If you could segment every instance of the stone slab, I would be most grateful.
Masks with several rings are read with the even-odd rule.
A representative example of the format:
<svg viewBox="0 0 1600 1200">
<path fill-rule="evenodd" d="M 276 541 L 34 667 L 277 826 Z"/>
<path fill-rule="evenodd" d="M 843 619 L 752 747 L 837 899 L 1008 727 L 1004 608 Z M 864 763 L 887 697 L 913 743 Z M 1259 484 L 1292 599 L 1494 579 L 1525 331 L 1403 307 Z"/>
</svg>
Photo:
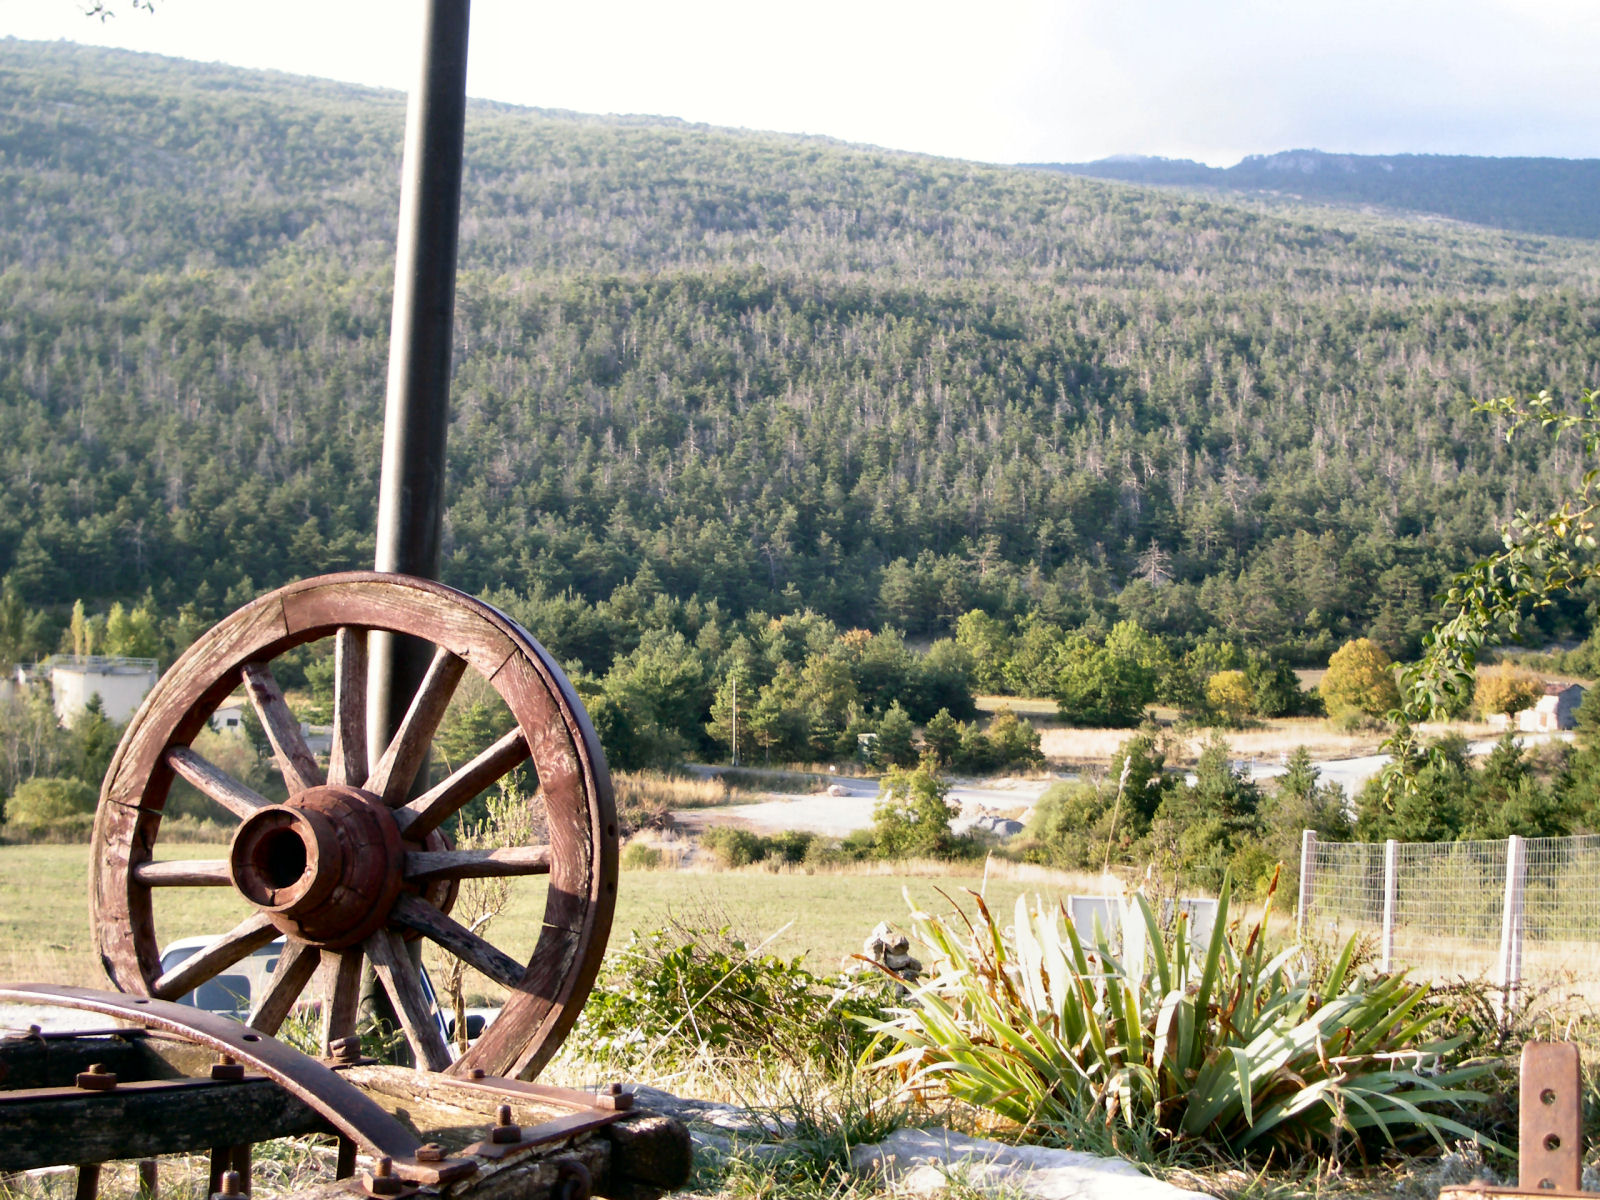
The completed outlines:
<svg viewBox="0 0 1600 1200">
<path fill-rule="evenodd" d="M 965 1136 L 945 1129 L 900 1129 L 876 1144 L 857 1146 L 852 1152 L 852 1167 L 859 1172 L 878 1172 L 903 1191 L 926 1195 L 945 1190 L 953 1181 L 988 1192 L 1022 1194 L 1042 1200 L 1205 1200 L 1203 1194 L 1151 1178 L 1124 1160 L 1075 1151 L 1029 1146 L 1017 1146 Z"/>
</svg>

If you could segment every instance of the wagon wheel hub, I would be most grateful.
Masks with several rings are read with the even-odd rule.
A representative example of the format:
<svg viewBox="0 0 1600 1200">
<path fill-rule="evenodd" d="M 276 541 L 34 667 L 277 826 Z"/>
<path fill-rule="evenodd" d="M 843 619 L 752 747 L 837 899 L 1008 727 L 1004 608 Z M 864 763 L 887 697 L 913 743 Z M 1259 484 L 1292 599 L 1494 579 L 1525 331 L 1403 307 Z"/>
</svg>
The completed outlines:
<svg viewBox="0 0 1600 1200">
<path fill-rule="evenodd" d="M 335 784 L 310 788 L 284 803 L 260 808 L 241 824 L 233 839 L 229 859 L 229 872 L 238 891 L 269 915 L 278 929 L 320 948 L 335 949 L 358 943 L 384 925 L 402 885 L 403 848 L 396 820 L 379 797 L 353 787 Z"/>
</svg>

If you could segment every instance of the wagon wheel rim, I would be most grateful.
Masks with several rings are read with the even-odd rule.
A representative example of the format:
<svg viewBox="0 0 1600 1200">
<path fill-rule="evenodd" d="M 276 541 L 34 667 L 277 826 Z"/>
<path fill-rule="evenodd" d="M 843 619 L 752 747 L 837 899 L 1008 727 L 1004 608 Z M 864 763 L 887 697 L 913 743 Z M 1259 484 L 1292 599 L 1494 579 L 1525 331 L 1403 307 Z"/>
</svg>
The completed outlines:
<svg viewBox="0 0 1600 1200">
<path fill-rule="evenodd" d="M 273 1034 L 299 997 L 314 985 L 322 989 L 324 1044 L 353 1035 L 363 962 L 372 964 L 420 1066 L 452 1072 L 531 1076 L 549 1060 L 574 1022 L 601 965 L 615 901 L 617 829 L 609 775 L 591 723 L 565 675 L 535 639 L 498 609 L 443 585 L 406 576 L 360 572 L 308 579 L 263 596 L 220 622 L 181 656 L 136 712 L 108 769 L 96 816 L 90 890 L 93 933 L 107 978 L 123 992 L 174 1000 L 282 934 L 286 945 L 250 1016 L 252 1026 Z M 506 1006 L 469 1050 L 454 1062 L 433 1023 L 405 940 L 420 936 L 509 990 Z M 477 795 L 525 763 L 532 763 L 548 825 L 548 842 L 487 851 L 453 851 L 440 826 Z M 450 917 L 456 884 L 464 877 L 548 876 L 545 908 L 537 942 L 525 962 Z M 453 693 L 467 670 L 475 671 L 501 697 L 515 721 L 511 731 L 413 799 L 409 788 Z M 365 648 L 367 632 L 400 633 L 432 643 L 437 650 L 415 698 L 385 750 L 367 762 Z M 243 684 L 260 719 L 290 797 L 275 805 L 192 750 L 192 744 L 220 703 Z M 232 887 L 254 910 L 207 949 L 162 973 L 153 910 L 153 893 L 205 887 Z M 272 660 L 296 646 L 331 637 L 335 646 L 334 734 L 326 773 L 307 747 L 270 670 Z M 160 825 L 173 779 L 182 778 L 241 822 L 227 860 L 155 861 Z"/>
</svg>

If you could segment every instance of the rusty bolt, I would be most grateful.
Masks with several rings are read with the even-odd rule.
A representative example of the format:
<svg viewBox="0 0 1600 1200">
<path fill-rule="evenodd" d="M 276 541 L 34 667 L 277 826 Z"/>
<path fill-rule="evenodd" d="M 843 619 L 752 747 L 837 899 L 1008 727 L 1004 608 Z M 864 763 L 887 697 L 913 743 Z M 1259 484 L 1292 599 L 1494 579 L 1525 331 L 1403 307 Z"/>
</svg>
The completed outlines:
<svg viewBox="0 0 1600 1200">
<path fill-rule="evenodd" d="M 485 1079 L 485 1070 L 480 1067 L 475 1067 L 470 1070 L 470 1078 L 475 1081 Z"/>
<path fill-rule="evenodd" d="M 236 1062 L 231 1055 L 224 1054 L 219 1062 L 210 1066 L 210 1079 L 218 1081 L 238 1081 L 243 1079 L 245 1071 L 243 1065 Z"/>
<path fill-rule="evenodd" d="M 414 1156 L 416 1161 L 420 1163 L 438 1163 L 444 1160 L 444 1151 L 437 1143 L 427 1143 L 418 1147 Z"/>
<path fill-rule="evenodd" d="M 624 1090 L 623 1085 L 619 1082 L 611 1082 L 606 1085 L 604 1089 L 604 1094 L 612 1096 L 618 1096 L 623 1094 Z"/>
<path fill-rule="evenodd" d="M 383 1156 L 376 1160 L 368 1181 L 370 1193 L 377 1196 L 390 1196 L 397 1195 L 404 1190 L 404 1181 L 393 1173 L 393 1163 L 391 1157 Z"/>
<path fill-rule="evenodd" d="M 490 1131 L 490 1142 L 496 1144 L 513 1144 L 522 1141 L 521 1127 L 513 1123 L 511 1107 L 507 1104 L 498 1105 L 496 1126 Z"/>
<path fill-rule="evenodd" d="M 336 1039 L 328 1043 L 329 1056 L 336 1062 L 343 1063 L 349 1063 L 357 1061 L 361 1056 L 361 1041 L 357 1034 Z"/>
<path fill-rule="evenodd" d="M 223 1173 L 221 1181 L 221 1190 L 219 1195 L 232 1197 L 241 1195 L 241 1177 L 238 1171 L 229 1170 Z"/>
<path fill-rule="evenodd" d="M 114 1089 L 118 1082 L 116 1074 L 107 1071 L 103 1064 L 95 1063 L 90 1065 L 88 1071 L 76 1074 L 76 1085 L 79 1089 L 102 1091 Z"/>
</svg>

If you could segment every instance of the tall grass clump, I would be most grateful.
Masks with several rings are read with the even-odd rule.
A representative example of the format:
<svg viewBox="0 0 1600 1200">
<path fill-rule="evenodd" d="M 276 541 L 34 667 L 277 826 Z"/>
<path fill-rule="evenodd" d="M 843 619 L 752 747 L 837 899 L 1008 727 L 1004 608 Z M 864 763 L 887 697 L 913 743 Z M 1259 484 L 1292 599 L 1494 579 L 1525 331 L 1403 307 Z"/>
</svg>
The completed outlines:
<svg viewBox="0 0 1600 1200">
<path fill-rule="evenodd" d="M 785 958 L 751 944 L 727 926 L 711 928 L 674 921 L 662 928 L 634 936 L 607 958 L 599 984 L 585 1006 L 569 1044 L 618 1071 L 670 1072 L 687 1064 L 714 1065 L 747 1075 L 752 1070 L 780 1064 L 801 1073 L 845 1074 L 871 1041 L 861 1022 L 848 1019 L 846 1013 L 867 1013 L 880 1020 L 889 1016 L 888 990 L 875 981 L 816 975 L 805 968 L 801 958 Z"/>
<path fill-rule="evenodd" d="M 1184 915 L 1165 934 L 1142 894 L 1122 902 L 1119 930 L 1100 930 L 1087 947 L 1061 911 L 1018 902 L 1012 931 L 1003 931 L 980 898 L 977 922 L 913 914 L 914 931 L 931 949 L 927 974 L 905 1009 L 874 1027 L 895 1049 L 880 1064 L 900 1069 L 914 1090 L 944 1092 L 1021 1127 L 1026 1135 L 1146 1156 L 1208 1144 L 1233 1154 L 1294 1151 L 1333 1155 L 1378 1137 L 1392 1144 L 1427 1136 L 1444 1146 L 1446 1135 L 1489 1143 L 1460 1118 L 1488 1097 L 1471 1085 L 1491 1070 L 1487 1062 L 1461 1062 L 1463 1037 L 1439 1036 L 1444 1010 L 1426 1006 L 1427 987 L 1408 983 L 1403 974 L 1366 976 L 1352 969 L 1354 938 L 1318 979 L 1296 946 L 1268 957 L 1263 935 L 1266 914 L 1244 935 L 1227 927 L 1232 881 L 1225 878 L 1210 939 L 1192 944 Z"/>
</svg>

